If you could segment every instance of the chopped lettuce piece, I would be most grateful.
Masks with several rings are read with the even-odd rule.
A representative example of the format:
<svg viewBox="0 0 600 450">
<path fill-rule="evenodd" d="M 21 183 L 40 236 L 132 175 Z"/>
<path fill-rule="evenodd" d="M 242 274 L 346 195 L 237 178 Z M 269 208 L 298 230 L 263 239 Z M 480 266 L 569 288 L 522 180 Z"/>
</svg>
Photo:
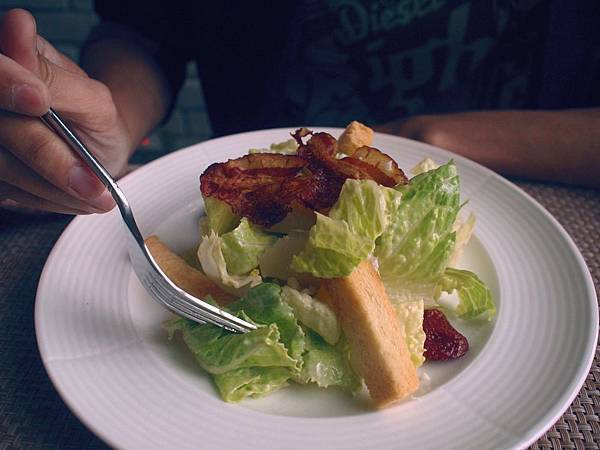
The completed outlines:
<svg viewBox="0 0 600 450">
<path fill-rule="evenodd" d="M 299 291 L 288 286 L 282 287 L 282 300 L 291 306 L 299 322 L 317 333 L 329 344 L 334 345 L 338 342 L 341 334 L 341 327 L 334 312 L 324 303 L 314 298 L 307 293 Z"/>
<path fill-rule="evenodd" d="M 388 217 L 393 218 L 377 241 L 375 253 L 379 263 L 379 273 L 393 302 L 423 299 L 432 300 L 436 284 L 444 271 L 454 247 L 456 237 L 452 228 L 460 208 L 459 185 L 456 167 L 452 161 L 448 164 L 414 177 L 407 186 L 399 186 L 397 195 L 389 190 L 385 193 Z"/>
<path fill-rule="evenodd" d="M 258 258 L 259 266 L 262 276 L 286 280 L 295 275 L 290 266 L 294 255 L 300 253 L 307 243 L 309 236 L 309 232 L 299 231 L 294 231 L 286 236 L 278 240 L 274 245 L 270 247 Z"/>
<path fill-rule="evenodd" d="M 304 360 L 302 371 L 298 374 L 294 376 L 294 380 L 303 384 L 313 382 L 322 388 L 336 386 L 342 389 L 356 394 L 362 387 L 362 382 L 360 378 L 352 368 L 350 363 L 349 354 L 349 350 L 345 339 L 340 340 L 336 346 L 331 346 L 315 333 L 309 330 L 306 334 L 306 351 L 303 356 Z"/>
<path fill-rule="evenodd" d="M 386 210 L 386 199 L 380 187 L 371 180 L 357 180 L 347 179 L 344 184 L 339 197 L 328 217 L 317 213 L 317 221 L 310 231 L 308 244 L 301 253 L 295 256 L 292 261 L 292 269 L 299 272 L 308 272 L 319 278 L 330 278 L 348 276 L 358 264 L 372 253 L 375 247 L 375 240 L 385 229 L 388 217 Z"/>
<path fill-rule="evenodd" d="M 491 291 L 482 280 L 478 278 L 476 274 L 466 270 L 462 270 L 451 268 L 447 268 L 441 278 L 437 287 L 437 298 L 442 291 L 450 294 L 456 290 L 458 294 L 459 301 L 455 311 L 458 316 L 465 319 L 469 319 L 477 317 L 481 315 L 489 320 L 495 315 L 496 309 Z"/>
<path fill-rule="evenodd" d="M 277 143 L 272 143 L 269 148 L 252 148 L 247 151 L 251 154 L 256 153 L 278 153 L 283 154 L 292 155 L 297 153 L 298 144 L 295 139 L 290 139 Z"/>
<path fill-rule="evenodd" d="M 456 243 L 453 252 L 450 257 L 448 264 L 449 267 L 456 267 L 459 262 L 463 252 L 471 237 L 475 226 L 476 220 L 475 215 L 471 213 L 464 222 L 460 213 L 453 227 L 456 232 Z"/>
<path fill-rule="evenodd" d="M 305 337 L 304 332 L 296 320 L 291 308 L 281 300 L 281 288 L 275 284 L 264 283 L 252 289 L 241 299 L 230 305 L 229 310 L 240 317 L 258 324 L 260 328 L 243 334 L 231 333 L 213 325 L 201 325 L 185 319 L 178 318 L 165 322 L 164 326 L 171 337 L 175 331 L 181 331 L 184 341 L 194 355 L 200 366 L 215 376 L 215 382 L 223 398 L 227 401 L 239 401 L 246 397 L 263 395 L 281 387 L 295 374 L 299 374 L 303 363 L 302 355 L 305 351 Z"/>
<path fill-rule="evenodd" d="M 237 227 L 240 222 L 240 216 L 233 213 L 230 206 L 226 203 L 220 200 L 210 197 L 203 197 L 206 216 L 201 221 L 200 227 L 202 235 L 206 235 L 213 231 L 219 235 L 230 231 Z"/>
<path fill-rule="evenodd" d="M 348 224 L 350 231 L 358 235 L 366 237 L 373 241 L 381 235 L 387 224 L 386 207 L 386 200 L 380 187 L 374 180 L 359 180 L 349 179 L 345 181 L 337 201 L 333 206 L 328 215 L 331 219 L 344 221 Z"/>
<path fill-rule="evenodd" d="M 440 166 L 429 157 L 426 157 L 411 169 L 410 172 L 415 176 L 428 171 L 436 169 Z"/>
<path fill-rule="evenodd" d="M 267 248 L 271 246 L 277 241 L 277 237 L 266 232 L 259 227 L 250 223 L 247 218 L 242 218 L 240 223 L 234 230 L 224 234 L 221 237 L 221 248 L 228 272 L 235 275 L 241 275 L 245 274 L 258 267 L 258 258 Z"/>
<path fill-rule="evenodd" d="M 316 216 L 314 211 L 302 206 L 295 206 L 290 213 L 287 214 L 284 219 L 268 229 L 271 232 L 287 234 L 297 231 L 304 231 L 308 232 L 312 226 L 316 223 Z"/>
<path fill-rule="evenodd" d="M 242 334 L 231 333 L 219 327 L 211 325 L 200 325 L 185 319 L 175 319 L 174 322 L 167 323 L 166 328 L 171 332 L 181 329 L 184 341 L 195 357 L 200 366 L 212 374 L 224 373 L 230 370 L 247 367 L 266 367 L 277 366 L 293 368 L 297 367 L 298 361 L 290 357 L 280 338 L 280 333 L 277 325 L 273 324 Z"/>
<path fill-rule="evenodd" d="M 248 367 L 233 370 L 220 374 L 214 375 L 214 381 L 223 399 L 228 402 L 238 402 L 248 397 L 256 398 L 264 396 L 281 388 L 286 386 L 291 374 L 289 369 L 282 367 Z"/>
<path fill-rule="evenodd" d="M 260 275 L 253 273 L 246 275 L 235 275 L 229 274 L 224 256 L 221 247 L 221 238 L 212 230 L 209 235 L 203 237 L 198 248 L 198 258 L 205 274 L 225 291 L 230 293 L 239 297 L 245 294 L 249 288 L 257 285 L 262 282 Z"/>
<path fill-rule="evenodd" d="M 288 351 L 290 357 L 298 362 L 304 350 L 304 333 L 298 323 L 292 308 L 281 299 L 281 287 L 272 283 L 263 283 L 251 289 L 242 299 L 230 304 L 229 309 L 234 313 L 238 313 L 242 312 L 250 318 L 254 323 L 266 325 L 271 324 L 276 324 L 280 334 L 281 341 Z M 243 335 L 248 336 L 250 332 Z"/>
<path fill-rule="evenodd" d="M 424 353 L 425 333 L 423 329 L 424 303 L 422 299 L 414 301 L 405 302 L 394 305 L 395 310 L 399 320 L 400 325 L 402 329 L 412 361 L 415 367 L 420 367 L 425 360 Z"/>
<path fill-rule="evenodd" d="M 308 243 L 302 252 L 292 258 L 291 268 L 298 272 L 308 272 L 319 278 L 331 278 L 348 276 L 360 262 L 368 257 L 373 249 L 375 243 L 368 238 L 353 233 L 346 222 L 341 220 L 335 220 L 321 214 L 317 214 L 317 224 L 310 230 Z"/>
</svg>

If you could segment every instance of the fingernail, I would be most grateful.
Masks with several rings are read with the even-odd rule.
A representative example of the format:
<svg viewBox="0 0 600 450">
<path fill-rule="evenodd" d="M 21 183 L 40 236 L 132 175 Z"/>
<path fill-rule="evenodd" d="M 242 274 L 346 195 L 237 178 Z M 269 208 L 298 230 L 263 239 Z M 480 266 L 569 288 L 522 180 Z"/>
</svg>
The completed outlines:
<svg viewBox="0 0 600 450">
<path fill-rule="evenodd" d="M 12 103 L 14 110 L 14 112 L 28 114 L 36 114 L 42 105 L 41 94 L 38 88 L 28 84 L 20 84 L 12 87 Z"/>
<path fill-rule="evenodd" d="M 111 210 L 115 205 L 114 199 L 110 193 L 105 189 L 103 193 L 99 196 L 89 202 L 97 211 L 95 212 L 106 212 Z"/>
<path fill-rule="evenodd" d="M 89 204 L 93 212 L 106 212 L 111 210 L 116 205 L 111 195 L 108 191 L 101 183 L 94 173 L 86 166 L 76 164 L 70 169 L 69 176 L 69 187 Z"/>
</svg>

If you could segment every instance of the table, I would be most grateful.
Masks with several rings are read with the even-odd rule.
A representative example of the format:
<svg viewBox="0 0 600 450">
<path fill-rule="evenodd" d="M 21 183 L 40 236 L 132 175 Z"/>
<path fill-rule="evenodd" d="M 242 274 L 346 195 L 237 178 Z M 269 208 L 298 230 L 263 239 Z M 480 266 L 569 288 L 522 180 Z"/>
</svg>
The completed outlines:
<svg viewBox="0 0 600 450">
<path fill-rule="evenodd" d="M 66 216 L 18 212 L 0 209 L 0 449 L 106 449 L 105 445 L 82 425 L 64 404 L 54 389 L 44 370 L 36 344 L 33 315 L 36 289 L 41 272 L 51 249 L 72 218 Z M 600 282 L 600 191 L 520 181 L 514 182 L 542 204 L 564 227 L 574 240 L 586 260 L 598 293 Z M 563 448 L 600 449 L 600 352 L 597 348 L 592 368 L 580 393 L 560 420 L 530 448 L 536 449 Z"/>
</svg>

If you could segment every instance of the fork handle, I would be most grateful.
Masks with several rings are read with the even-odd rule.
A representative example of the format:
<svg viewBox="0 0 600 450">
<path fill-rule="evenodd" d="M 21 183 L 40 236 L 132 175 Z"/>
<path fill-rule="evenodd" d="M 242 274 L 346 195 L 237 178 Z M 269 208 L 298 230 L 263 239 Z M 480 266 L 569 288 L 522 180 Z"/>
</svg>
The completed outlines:
<svg viewBox="0 0 600 450">
<path fill-rule="evenodd" d="M 65 140 L 65 141 L 87 164 L 94 172 L 101 181 L 111 192 L 114 190 L 120 190 L 116 182 L 109 173 L 89 150 L 85 146 L 72 130 L 69 128 L 58 114 L 51 108 L 41 118 L 43 122 Z"/>
<path fill-rule="evenodd" d="M 115 201 L 128 228 L 140 246 L 144 245 L 143 238 L 132 215 L 130 206 L 127 199 L 116 182 L 110 174 L 92 153 L 87 148 L 59 115 L 51 107 L 46 114 L 41 116 L 41 120 L 52 130 L 60 136 L 84 161 L 106 187 Z"/>
</svg>

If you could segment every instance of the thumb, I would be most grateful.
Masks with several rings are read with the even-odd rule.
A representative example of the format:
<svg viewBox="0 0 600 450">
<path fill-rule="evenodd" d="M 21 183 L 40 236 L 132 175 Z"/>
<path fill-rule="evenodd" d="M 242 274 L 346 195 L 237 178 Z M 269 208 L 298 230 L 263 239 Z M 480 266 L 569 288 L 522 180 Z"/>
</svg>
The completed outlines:
<svg viewBox="0 0 600 450">
<path fill-rule="evenodd" d="M 108 121 L 107 117 L 112 117 L 114 106 L 109 90 L 101 83 L 88 77 L 82 69 L 55 49 L 50 43 L 37 34 L 35 19 L 29 12 L 21 9 L 14 9 L 5 14 L 0 25 L 0 49 L 13 65 L 18 65 L 21 70 L 26 69 L 36 79 L 37 85 L 33 85 L 39 96 L 36 100 L 33 94 L 28 90 L 30 109 L 23 112 L 32 115 L 40 115 L 46 112 L 50 106 L 62 112 L 67 118 L 84 123 L 93 129 L 98 128 L 97 123 L 103 124 Z M 0 57 L 0 88 L 2 84 L 2 61 Z M 34 84 L 28 79 L 27 84 Z M 41 104 L 45 109 L 40 108 Z"/>
</svg>

